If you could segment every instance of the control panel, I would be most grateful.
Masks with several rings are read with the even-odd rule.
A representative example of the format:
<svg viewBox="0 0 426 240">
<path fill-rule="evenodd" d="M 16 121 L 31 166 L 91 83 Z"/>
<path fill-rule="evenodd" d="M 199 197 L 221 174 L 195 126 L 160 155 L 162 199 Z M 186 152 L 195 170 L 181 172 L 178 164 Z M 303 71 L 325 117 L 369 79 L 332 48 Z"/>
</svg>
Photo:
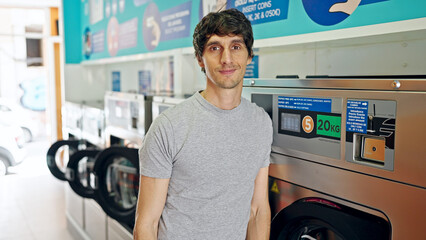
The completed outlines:
<svg viewBox="0 0 426 240">
<path fill-rule="evenodd" d="M 389 100 L 355 99 L 348 99 L 346 106 L 346 150 L 345 159 L 350 162 L 358 163 L 388 170 L 394 170 L 394 150 L 395 132 L 396 110 L 396 102 Z"/>
<path fill-rule="evenodd" d="M 332 158 L 340 159 L 341 149 L 342 98 L 334 97 L 324 98 L 312 96 L 303 96 L 283 95 L 275 94 L 271 95 L 261 94 L 252 94 L 252 101 L 261 107 L 268 108 L 267 104 L 269 101 L 269 113 L 273 120 L 274 128 L 274 135 L 273 150 L 284 153 L 282 149 L 291 149 L 299 151 Z"/>
<path fill-rule="evenodd" d="M 344 157 L 346 161 L 392 171 L 394 167 L 394 150 L 396 107 L 396 101 L 388 100 L 356 99 L 345 99 L 341 97 L 325 97 L 279 94 L 258 94 L 254 93 L 251 100 L 259 106 L 263 107 L 273 120 L 274 130 L 274 139 L 272 150 L 277 153 L 292 154 L 288 149 L 341 160 L 341 145 L 344 144 Z M 342 112 L 346 112 L 346 116 L 342 116 Z"/>
</svg>

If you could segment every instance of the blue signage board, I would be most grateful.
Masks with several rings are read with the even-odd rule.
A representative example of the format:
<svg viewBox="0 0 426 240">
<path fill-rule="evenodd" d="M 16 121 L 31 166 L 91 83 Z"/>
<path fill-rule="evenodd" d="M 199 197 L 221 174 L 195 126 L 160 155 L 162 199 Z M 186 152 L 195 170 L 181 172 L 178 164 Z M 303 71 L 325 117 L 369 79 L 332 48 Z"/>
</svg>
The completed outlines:
<svg viewBox="0 0 426 240">
<path fill-rule="evenodd" d="M 252 58 L 252 62 L 246 66 L 246 70 L 244 78 L 258 78 L 259 76 L 259 55 L 258 57 L 257 55 Z"/>
<path fill-rule="evenodd" d="M 87 0 L 63 1 L 63 14 L 65 50 L 65 61 L 72 64 L 106 58 L 188 47 L 192 47 L 192 34 L 201 17 L 211 11 L 216 11 L 223 6 L 220 0 L 115 0 L 109 1 Z M 254 38 L 256 40 L 305 34 L 381 24 L 416 19 L 426 18 L 426 0 L 356 0 L 352 1 L 338 0 L 296 0 L 292 1 L 288 0 L 228 0 L 225 8 L 236 8 L 243 12 L 252 23 Z"/>
<path fill-rule="evenodd" d="M 280 108 L 298 110 L 311 111 L 322 112 L 331 113 L 332 101 L 331 99 L 316 98 L 294 97 L 284 96 L 279 96 L 278 99 L 278 107 Z"/>
<path fill-rule="evenodd" d="M 281 0 L 277 1 L 269 0 L 234 0 L 230 1 L 227 1 L 227 8 L 235 8 L 241 11 L 253 25 L 263 23 L 281 20 L 286 19 L 288 15 L 289 0 Z"/>
<path fill-rule="evenodd" d="M 113 71 L 112 74 L 112 91 L 116 91 L 119 92 L 120 90 L 120 72 L 118 71 Z"/>
<path fill-rule="evenodd" d="M 350 132 L 367 133 L 368 113 L 368 101 L 351 100 L 348 100 L 347 103 L 346 130 Z"/>
<path fill-rule="evenodd" d="M 141 94 L 145 94 L 151 91 L 151 71 L 143 70 L 142 70 L 138 72 L 138 76 L 139 88 L 138 92 Z"/>
</svg>

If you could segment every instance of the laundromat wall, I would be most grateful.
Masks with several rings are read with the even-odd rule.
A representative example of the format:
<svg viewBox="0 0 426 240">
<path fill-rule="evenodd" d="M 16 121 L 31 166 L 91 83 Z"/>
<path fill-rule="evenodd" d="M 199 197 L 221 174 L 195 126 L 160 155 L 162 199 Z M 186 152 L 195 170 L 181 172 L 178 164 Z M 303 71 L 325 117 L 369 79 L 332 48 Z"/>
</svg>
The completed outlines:
<svg viewBox="0 0 426 240">
<path fill-rule="evenodd" d="M 64 23 L 65 62 L 64 69 L 64 103 L 74 102 L 79 106 L 94 101 L 103 103 L 107 92 L 114 91 L 163 95 L 172 93 L 176 95 L 192 94 L 196 91 L 204 88 L 206 79 L 197 63 L 192 45 L 192 33 L 201 16 L 214 9 L 219 0 L 117 0 L 95 1 L 89 0 L 73 1 L 63 0 L 62 8 Z M 321 4 L 327 1 L 303 0 L 256 0 L 256 8 L 262 5 L 263 9 L 250 13 L 254 8 L 245 8 L 248 17 L 258 16 L 266 11 L 280 9 L 282 15 L 273 17 L 268 20 L 252 20 L 255 41 L 254 52 L 258 58 L 254 67 L 257 78 L 274 78 L 279 75 L 306 77 L 310 75 L 426 75 L 426 0 L 362 0 L 360 6 L 348 17 L 332 23 L 322 23 L 322 18 L 315 18 L 303 4 L 307 2 L 315 2 Z M 68 188 L 67 193 L 67 213 L 76 214 L 68 219 L 79 219 L 78 225 L 93 239 L 132 239 L 131 232 L 125 229 L 123 238 L 115 237 L 112 230 L 119 229 L 119 224 L 108 217 L 94 200 L 77 197 Z M 174 13 L 183 17 L 175 23 L 190 29 L 187 33 L 175 39 L 161 41 L 156 48 L 149 49 L 144 41 L 143 27 L 145 16 L 151 13 L 146 9 L 153 9 L 164 15 L 164 19 L 171 19 Z M 131 24 L 134 18 L 137 22 L 136 27 L 125 36 L 137 37 L 133 47 L 109 50 L 109 24 Z M 227 7 L 246 7 L 255 1 L 228 0 Z M 115 4 L 115 14 L 111 14 L 112 9 L 111 4 Z M 185 19 L 185 15 L 189 12 L 191 17 Z M 90 19 L 91 13 L 97 21 Z"/>
<path fill-rule="evenodd" d="M 177 94 L 191 94 L 205 86 L 205 78 L 201 72 L 193 53 L 192 42 L 192 33 L 201 16 L 206 13 L 205 9 L 214 9 L 214 1 L 207 0 L 193 1 L 174 1 L 172 5 L 167 1 L 111 1 L 122 5 L 124 10 L 108 16 L 105 11 L 102 19 L 92 24 L 89 16 L 97 5 L 88 0 L 82 1 L 63 1 L 63 11 L 65 34 L 65 63 L 64 72 L 65 100 L 75 102 L 98 100 L 103 99 L 105 91 L 113 90 L 113 75 L 119 72 L 120 91 L 139 92 L 139 71 L 149 72 L 151 81 L 151 90 L 157 93 L 171 91 Z M 425 74 L 426 56 L 426 12 L 418 10 L 425 7 L 426 2 L 418 0 L 369 1 L 363 0 L 351 16 L 338 22 L 325 24 L 313 17 L 308 8 L 304 8 L 303 3 L 308 1 L 295 1 L 289 5 L 282 1 L 260 1 L 272 3 L 268 9 L 281 9 L 282 16 L 263 21 L 252 21 L 255 40 L 255 54 L 259 56 L 257 69 L 259 78 L 270 78 L 279 75 L 297 75 L 302 78 L 308 75 L 388 75 Z M 190 19 L 180 19 L 189 30 L 184 37 L 160 42 L 157 48 L 149 50 L 143 42 L 144 35 L 142 31 L 144 18 L 152 6 L 156 6 L 161 14 L 181 8 L 189 11 Z M 108 27 L 114 17 L 121 25 L 132 19 L 137 19 L 137 41 L 135 47 L 108 53 L 107 38 Z M 101 51 L 92 49 L 89 53 L 83 51 L 85 34 L 89 28 L 92 37 L 98 33 L 104 31 L 104 46 Z M 241 10 L 245 5 L 240 1 L 228 1 L 227 8 L 236 7 Z M 66 9 L 80 9 L 80 18 Z"/>
</svg>

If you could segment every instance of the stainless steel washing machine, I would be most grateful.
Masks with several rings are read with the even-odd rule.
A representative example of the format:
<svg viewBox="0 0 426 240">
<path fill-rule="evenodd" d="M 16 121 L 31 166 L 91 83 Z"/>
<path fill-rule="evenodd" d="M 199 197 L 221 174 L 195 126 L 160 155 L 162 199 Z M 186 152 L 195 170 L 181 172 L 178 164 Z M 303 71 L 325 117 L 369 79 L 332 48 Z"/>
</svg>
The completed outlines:
<svg viewBox="0 0 426 240">
<path fill-rule="evenodd" d="M 425 138 L 426 134 L 426 80 L 415 77 L 390 77 L 384 78 L 368 78 L 354 77 L 346 79 L 339 78 L 291 79 L 260 79 L 244 80 L 243 96 L 265 109 L 273 121 L 274 137 L 271 156 L 270 174 L 270 202 L 273 219 L 271 225 L 271 239 L 402 239 L 420 239 L 426 222 L 426 162 Z"/>
<path fill-rule="evenodd" d="M 105 134 L 105 144 L 106 148 L 99 153 L 96 157 L 90 179 L 90 184 L 94 190 L 94 199 L 98 208 L 100 208 L 106 215 L 105 219 L 106 225 L 105 239 L 132 239 L 132 231 L 134 222 L 139 182 L 139 167 L 138 150 L 142 143 L 145 133 L 150 126 L 152 117 L 151 108 L 151 97 L 137 94 L 118 92 L 107 92 L 105 96 L 105 117 L 106 121 Z M 97 231 L 97 225 L 90 226 L 91 231 Z M 86 212 L 94 208 L 93 199 L 90 208 Z"/>
<path fill-rule="evenodd" d="M 86 148 L 84 141 L 81 139 L 82 135 L 82 104 L 78 103 L 66 102 L 63 107 L 63 132 L 64 140 L 59 140 L 51 145 L 47 153 L 46 159 L 48 167 L 53 176 L 62 181 L 67 181 L 67 165 L 68 165 L 72 155 L 82 149 Z M 74 236 L 80 236 L 85 233 L 83 232 L 84 225 L 84 214 L 83 216 L 84 203 L 82 197 L 75 193 L 67 183 L 65 186 L 65 199 L 67 222 L 67 227 Z"/>
<path fill-rule="evenodd" d="M 184 101 L 188 96 L 153 96 L 152 103 L 152 120 L 153 122 L 157 116 L 167 109 L 172 107 Z"/>
</svg>

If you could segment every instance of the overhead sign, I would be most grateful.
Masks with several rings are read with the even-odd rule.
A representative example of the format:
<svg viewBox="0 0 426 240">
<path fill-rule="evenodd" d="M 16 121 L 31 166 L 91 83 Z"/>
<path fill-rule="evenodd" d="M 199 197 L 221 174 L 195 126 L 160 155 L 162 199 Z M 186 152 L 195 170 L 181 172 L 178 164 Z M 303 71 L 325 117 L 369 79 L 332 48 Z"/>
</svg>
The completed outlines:
<svg viewBox="0 0 426 240">
<path fill-rule="evenodd" d="M 343 29 L 422 18 L 426 18 L 426 0 L 296 0 L 292 1 L 288 0 L 227 0 L 226 5 L 224 0 L 117 0 L 109 1 L 85 0 L 77 1 L 63 1 L 64 20 L 65 58 L 67 63 L 79 63 L 83 60 L 89 61 L 118 56 L 122 56 L 187 47 L 192 47 L 192 33 L 200 18 L 209 12 L 225 8 L 236 8 L 243 12 L 252 23 L 255 40 L 304 34 Z"/>
<path fill-rule="evenodd" d="M 235 0 L 227 2 L 227 8 L 235 8 L 239 10 L 244 13 L 248 20 L 250 20 L 252 24 L 257 24 L 275 21 L 286 19 L 288 15 L 289 0 L 282 0 L 278 1 L 268 0 Z"/>
</svg>

